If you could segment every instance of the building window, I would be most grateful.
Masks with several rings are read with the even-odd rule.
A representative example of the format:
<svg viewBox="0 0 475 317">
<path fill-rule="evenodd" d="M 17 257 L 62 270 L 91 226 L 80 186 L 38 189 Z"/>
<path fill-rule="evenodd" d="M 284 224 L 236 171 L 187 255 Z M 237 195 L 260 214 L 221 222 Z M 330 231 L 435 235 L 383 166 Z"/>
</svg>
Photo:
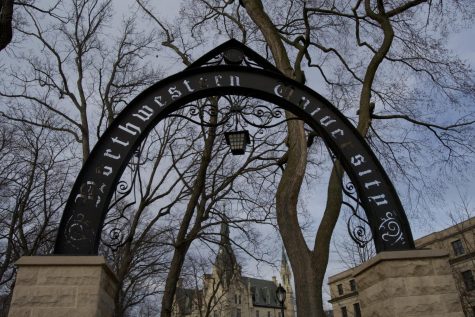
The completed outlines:
<svg viewBox="0 0 475 317">
<path fill-rule="evenodd" d="M 236 317 L 241 317 L 241 309 L 238 308 L 236 311 Z"/>
<path fill-rule="evenodd" d="M 461 272 L 462 277 L 465 285 L 466 290 L 470 291 L 475 289 L 475 282 L 472 271 L 470 270 L 466 270 L 468 271 Z"/>
<path fill-rule="evenodd" d="M 239 303 L 238 302 L 238 301 L 236 293 L 234 297 L 235 301 L 235 304 Z"/>
<path fill-rule="evenodd" d="M 452 242 L 451 242 L 454 253 L 455 256 L 459 256 L 465 254 L 465 251 L 461 240 L 459 239 Z"/>
<path fill-rule="evenodd" d="M 355 303 L 354 305 L 353 303 L 354 312 L 354 316 L 357 317 L 361 317 L 361 312 L 359 303 Z"/>
<path fill-rule="evenodd" d="M 271 317 L 271 312 L 269 311 L 268 310 L 267 317 Z"/>
<path fill-rule="evenodd" d="M 338 293 L 339 295 L 343 295 L 343 286 L 342 284 L 338 284 L 337 287 Z"/>
<path fill-rule="evenodd" d="M 270 295 L 269 290 L 266 286 L 264 289 L 263 287 L 263 296 L 264 294 L 263 298 L 265 303 L 268 304 L 270 303 Z"/>
<path fill-rule="evenodd" d="M 342 317 L 348 317 L 348 315 L 347 310 L 345 306 L 341 307 L 341 313 Z"/>
<path fill-rule="evenodd" d="M 238 298 L 238 304 L 241 304 L 241 295 L 239 295 Z"/>
<path fill-rule="evenodd" d="M 351 291 L 353 292 L 356 291 L 356 283 L 354 279 L 353 279 L 349 281 Z"/>
<path fill-rule="evenodd" d="M 256 310 L 256 317 L 259 317 L 259 310 Z"/>
</svg>

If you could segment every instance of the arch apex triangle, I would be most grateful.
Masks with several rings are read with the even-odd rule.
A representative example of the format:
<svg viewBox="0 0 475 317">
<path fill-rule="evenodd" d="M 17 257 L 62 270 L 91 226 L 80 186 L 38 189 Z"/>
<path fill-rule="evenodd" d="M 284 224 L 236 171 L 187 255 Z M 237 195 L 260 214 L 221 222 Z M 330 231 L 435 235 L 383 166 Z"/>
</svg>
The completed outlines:
<svg viewBox="0 0 475 317">
<path fill-rule="evenodd" d="M 257 67 L 282 74 L 275 66 L 266 59 L 256 52 L 241 42 L 233 38 L 232 38 L 206 53 L 201 57 L 187 67 L 187 69 L 190 69 L 202 67 L 210 65 L 218 65 L 220 61 L 220 57 L 224 57 L 224 53 L 233 50 L 240 51 L 243 55 L 244 61 L 247 65 L 254 64 L 253 66 Z"/>
</svg>

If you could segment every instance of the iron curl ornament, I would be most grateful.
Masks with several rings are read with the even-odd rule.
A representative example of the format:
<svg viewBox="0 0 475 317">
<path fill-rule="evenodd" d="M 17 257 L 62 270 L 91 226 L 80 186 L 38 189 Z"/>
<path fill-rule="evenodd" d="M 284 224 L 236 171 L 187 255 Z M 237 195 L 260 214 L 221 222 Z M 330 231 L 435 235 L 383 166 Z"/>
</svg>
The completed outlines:
<svg viewBox="0 0 475 317">
<path fill-rule="evenodd" d="M 264 130 L 273 128 L 291 120 L 302 120 L 296 117 L 290 118 L 285 118 L 285 110 L 277 106 L 252 99 L 247 97 L 243 98 L 238 96 L 225 96 L 214 102 L 207 100 L 201 103 L 191 103 L 184 105 L 177 111 L 169 115 L 169 117 L 176 117 L 184 119 L 197 125 L 209 128 L 223 126 L 229 129 L 234 129 L 252 127 L 258 130 L 257 134 L 263 134 Z"/>
<path fill-rule="evenodd" d="M 382 221 L 380 225 L 379 229 L 385 231 L 382 235 L 383 240 L 394 244 L 395 243 L 399 243 L 404 240 L 404 238 L 401 227 L 397 221 L 397 220 L 392 212 L 387 212 L 385 216 L 381 218 Z"/>
<path fill-rule="evenodd" d="M 365 248 L 373 239 L 369 222 L 367 220 L 364 216 L 361 211 L 362 205 L 358 197 L 357 192 L 355 187 L 351 181 L 345 182 L 346 177 L 342 177 L 342 190 L 344 194 L 345 198 L 342 202 L 343 206 L 347 207 L 351 213 L 347 221 L 347 229 L 350 236 L 353 241 L 361 248 Z"/>
<path fill-rule="evenodd" d="M 130 220 L 126 211 L 136 205 L 137 201 L 137 196 L 136 187 L 137 181 L 140 181 L 141 166 L 143 165 L 141 158 L 143 148 L 146 143 L 147 139 L 145 139 L 140 148 L 135 151 L 132 158 L 127 165 L 122 178 L 117 184 L 116 190 L 114 194 L 114 197 L 109 206 L 109 216 L 104 223 L 101 238 L 101 243 L 116 252 L 120 247 L 124 245 L 128 238 L 130 226 Z"/>
<path fill-rule="evenodd" d="M 357 188 L 351 181 L 344 171 L 343 173 L 338 173 L 343 194 L 342 207 L 343 211 L 345 208 L 350 211 L 350 215 L 346 221 L 347 231 L 350 237 L 356 244 L 360 248 L 364 248 L 373 241 L 373 235 L 369 221 L 365 217 L 362 203 L 358 196 Z M 339 164 L 335 155 L 325 144 L 326 149 L 332 161 L 333 165 Z"/>
</svg>

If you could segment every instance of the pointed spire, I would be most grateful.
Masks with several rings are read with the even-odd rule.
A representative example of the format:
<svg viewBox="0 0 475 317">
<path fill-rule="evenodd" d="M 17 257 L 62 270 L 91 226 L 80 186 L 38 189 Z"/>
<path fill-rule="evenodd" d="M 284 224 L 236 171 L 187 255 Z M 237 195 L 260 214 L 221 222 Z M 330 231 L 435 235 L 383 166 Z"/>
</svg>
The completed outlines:
<svg viewBox="0 0 475 317">
<path fill-rule="evenodd" d="M 228 220 L 225 215 L 221 224 L 220 234 L 221 236 L 220 241 L 220 245 L 218 253 L 216 257 L 215 264 L 218 274 L 225 284 L 228 286 L 235 273 L 239 272 L 239 268 L 232 248 L 229 236 L 229 225 Z"/>
<path fill-rule="evenodd" d="M 224 245 L 230 245 L 229 232 L 229 225 L 227 219 L 225 218 L 221 224 L 220 235 L 221 235 L 220 242 L 221 247 Z"/>
<path fill-rule="evenodd" d="M 286 265 L 284 266 L 288 267 L 288 263 L 287 258 L 285 251 L 284 245 L 282 245 L 282 250 L 281 265 Z"/>
<path fill-rule="evenodd" d="M 289 288 L 290 284 L 291 273 L 289 265 L 285 251 L 284 246 L 282 246 L 282 251 L 281 268 L 281 272 L 280 272 L 283 284 L 287 290 Z"/>
</svg>

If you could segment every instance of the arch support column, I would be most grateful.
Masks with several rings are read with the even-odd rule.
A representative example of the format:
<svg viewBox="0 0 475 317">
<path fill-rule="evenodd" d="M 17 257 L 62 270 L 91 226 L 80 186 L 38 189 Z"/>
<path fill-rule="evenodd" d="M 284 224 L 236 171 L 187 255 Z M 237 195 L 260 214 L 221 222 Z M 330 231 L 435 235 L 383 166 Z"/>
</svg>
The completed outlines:
<svg viewBox="0 0 475 317">
<path fill-rule="evenodd" d="M 448 252 L 441 250 L 409 250 L 403 251 L 381 252 L 373 258 L 359 266 L 353 274 L 358 286 L 358 296 L 361 308 L 362 316 L 383 317 L 396 317 L 400 316 L 413 317 L 463 317 L 464 315 L 457 290 L 448 260 Z"/>
<path fill-rule="evenodd" d="M 14 291 L 8 317 L 65 317 L 81 317 L 85 316 L 104 317 L 112 317 L 114 312 L 114 297 L 117 290 L 117 280 L 113 272 L 107 265 L 103 256 L 24 256 L 16 264 L 18 268 Z"/>
</svg>

